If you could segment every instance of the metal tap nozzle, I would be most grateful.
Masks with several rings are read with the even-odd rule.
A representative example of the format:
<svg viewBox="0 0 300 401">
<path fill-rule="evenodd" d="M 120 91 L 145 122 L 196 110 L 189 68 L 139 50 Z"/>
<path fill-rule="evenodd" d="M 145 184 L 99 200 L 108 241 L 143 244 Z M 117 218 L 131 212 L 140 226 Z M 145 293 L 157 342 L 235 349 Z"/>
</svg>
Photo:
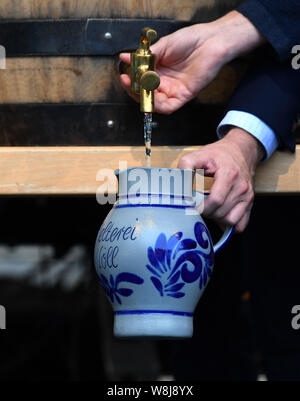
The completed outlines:
<svg viewBox="0 0 300 401">
<path fill-rule="evenodd" d="M 150 49 L 150 43 L 157 38 L 157 34 L 155 30 L 145 27 L 142 31 L 140 37 L 140 43 L 138 48 L 135 53 L 131 53 L 131 66 L 130 70 L 131 80 L 131 90 L 135 93 L 140 95 L 140 108 L 142 112 L 147 112 L 151 113 L 154 112 L 154 90 L 160 85 L 160 79 L 158 74 L 154 71 L 155 67 L 155 56 Z"/>
</svg>

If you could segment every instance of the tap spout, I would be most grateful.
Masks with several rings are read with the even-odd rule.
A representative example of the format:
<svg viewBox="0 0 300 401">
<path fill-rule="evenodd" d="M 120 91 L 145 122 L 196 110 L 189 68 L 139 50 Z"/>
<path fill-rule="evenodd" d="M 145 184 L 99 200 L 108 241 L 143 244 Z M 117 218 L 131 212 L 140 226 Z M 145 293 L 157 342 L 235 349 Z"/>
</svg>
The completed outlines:
<svg viewBox="0 0 300 401">
<path fill-rule="evenodd" d="M 160 82 L 159 76 L 155 71 L 155 55 L 151 52 L 150 47 L 151 41 L 156 39 L 157 35 L 156 31 L 150 28 L 143 28 L 140 37 L 140 41 L 139 48 L 133 53 L 131 53 L 131 66 L 130 70 L 131 82 L 131 90 L 135 93 L 140 95 L 140 110 L 143 112 L 154 112 L 154 90 L 159 86 Z"/>
</svg>

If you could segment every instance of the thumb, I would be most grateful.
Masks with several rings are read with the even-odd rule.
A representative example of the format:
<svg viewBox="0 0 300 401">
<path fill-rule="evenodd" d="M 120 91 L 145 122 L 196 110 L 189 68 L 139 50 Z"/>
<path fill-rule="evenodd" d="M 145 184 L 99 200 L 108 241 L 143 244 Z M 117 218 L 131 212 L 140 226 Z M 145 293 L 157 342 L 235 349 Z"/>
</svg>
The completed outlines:
<svg viewBox="0 0 300 401">
<path fill-rule="evenodd" d="M 151 52 L 156 55 L 156 60 L 158 61 L 162 58 L 165 53 L 167 49 L 168 35 L 161 38 L 153 45 L 150 48 Z"/>
<path fill-rule="evenodd" d="M 121 61 L 122 61 L 127 64 L 130 64 L 130 53 L 120 53 L 119 58 L 120 56 Z"/>
</svg>

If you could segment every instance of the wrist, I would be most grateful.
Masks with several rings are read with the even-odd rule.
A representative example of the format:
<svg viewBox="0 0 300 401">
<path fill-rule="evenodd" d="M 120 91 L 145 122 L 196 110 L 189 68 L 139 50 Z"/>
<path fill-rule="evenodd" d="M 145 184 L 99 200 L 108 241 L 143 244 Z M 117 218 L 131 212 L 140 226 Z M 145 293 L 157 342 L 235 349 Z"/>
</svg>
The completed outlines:
<svg viewBox="0 0 300 401">
<path fill-rule="evenodd" d="M 237 11 L 230 12 L 224 16 L 210 23 L 214 27 L 215 34 L 213 37 L 215 43 L 222 55 L 225 64 L 228 62 L 239 56 L 246 54 L 258 47 L 264 44 L 266 40 L 253 24 L 243 15 Z"/>
<path fill-rule="evenodd" d="M 238 127 L 234 127 L 229 131 L 223 139 L 231 145 L 238 149 L 239 152 L 241 152 L 245 161 L 249 167 L 253 175 L 257 166 L 263 159 L 265 156 L 265 151 L 263 145 L 252 135 L 246 131 Z"/>
</svg>

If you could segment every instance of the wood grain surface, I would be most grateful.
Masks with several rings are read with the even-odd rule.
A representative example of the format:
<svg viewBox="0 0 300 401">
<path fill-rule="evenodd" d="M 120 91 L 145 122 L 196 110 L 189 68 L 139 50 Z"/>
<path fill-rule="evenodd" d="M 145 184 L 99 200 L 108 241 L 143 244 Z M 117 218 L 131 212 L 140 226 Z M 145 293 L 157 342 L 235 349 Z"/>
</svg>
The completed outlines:
<svg viewBox="0 0 300 401">
<path fill-rule="evenodd" d="M 23 19 L 40 19 L 79 18 L 89 17 L 100 18 L 163 18 L 185 20 L 209 20 L 217 17 L 234 8 L 238 4 L 243 0 L 47 0 L 0 0 L 0 18 Z"/>
<path fill-rule="evenodd" d="M 80 103 L 103 102 L 110 103 L 131 102 L 120 84 L 118 68 L 118 56 L 114 57 L 45 57 L 23 58 L 8 58 L 6 62 L 6 70 L 0 70 L 0 104 L 19 103 Z M 213 82 L 200 92 L 197 98 L 200 103 L 207 104 L 225 103 L 230 97 L 233 91 L 240 81 L 246 69 L 246 65 L 240 59 L 223 68 Z"/>
<path fill-rule="evenodd" d="M 116 72 L 114 69 L 114 59 L 109 57 L 40 57 L 38 58 L 13 58 L 7 59 L 5 70 L 0 70 L 0 103 L 34 103 L 91 102 L 110 101 L 110 99 L 116 99 L 116 101 L 127 101 L 128 98 L 121 86 Z"/>
<path fill-rule="evenodd" d="M 6 70 L 0 70 L 0 104 L 21 103 L 58 103 L 67 102 L 71 103 L 92 102 L 128 102 L 128 98 L 120 86 L 117 69 L 118 65 L 118 57 L 27 57 L 6 58 Z M 194 22 L 200 22 L 209 21 L 219 17 L 235 7 L 242 0 L 74 0 L 0 0 L 0 19 L 24 20 L 29 19 L 51 19 L 117 18 L 154 18 L 171 19 Z M 235 61 L 223 69 L 215 80 L 197 95 L 198 102 L 205 104 L 214 104 L 227 102 L 244 73 L 247 63 L 240 61 Z"/>
<path fill-rule="evenodd" d="M 103 183 L 103 179 L 99 179 L 100 169 L 108 169 L 112 171 L 120 167 L 119 160 L 128 166 L 144 166 L 144 147 L 109 147 L 104 147 L 25 147 L 0 148 L 0 195 L 60 195 L 64 194 L 75 195 L 95 195 L 99 186 Z M 269 160 L 258 168 L 255 187 L 257 193 L 273 194 L 284 193 L 300 193 L 300 146 L 298 145 L 295 155 L 288 152 L 276 152 Z M 161 167 L 176 167 L 181 156 L 198 148 L 195 147 L 171 147 L 164 146 L 153 148 L 152 166 Z M 111 192 L 115 191 L 115 184 L 110 187 Z M 211 178 L 207 182 L 207 186 L 211 185 Z"/>
</svg>

